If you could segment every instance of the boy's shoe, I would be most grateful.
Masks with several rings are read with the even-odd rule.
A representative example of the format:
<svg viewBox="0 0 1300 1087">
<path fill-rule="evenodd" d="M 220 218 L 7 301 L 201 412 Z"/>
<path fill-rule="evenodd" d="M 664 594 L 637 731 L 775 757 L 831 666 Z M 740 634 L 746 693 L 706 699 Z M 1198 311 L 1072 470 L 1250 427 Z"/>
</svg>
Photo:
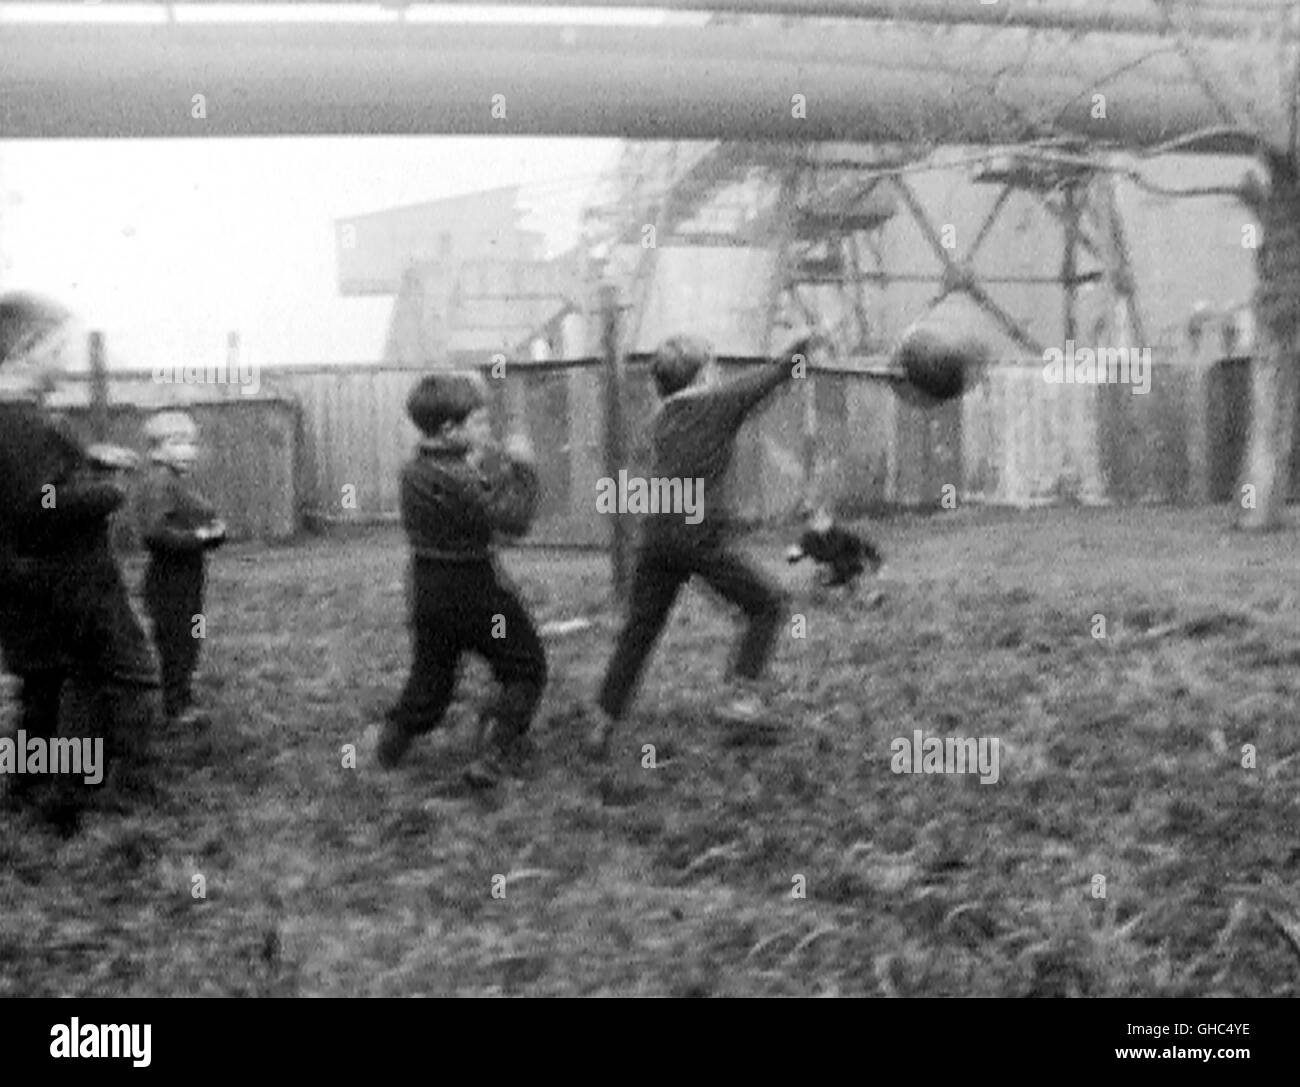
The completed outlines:
<svg viewBox="0 0 1300 1087">
<path fill-rule="evenodd" d="M 413 737 L 390 721 L 387 721 L 382 725 L 376 751 L 378 762 L 385 769 L 393 769 L 398 765 L 413 743 Z"/>
<path fill-rule="evenodd" d="M 472 786 L 478 788 L 493 788 L 508 776 L 520 776 L 533 752 L 533 744 L 526 733 L 512 737 L 501 737 L 490 735 L 485 749 L 471 761 L 464 771 L 465 780 Z"/>
<path fill-rule="evenodd" d="M 126 814 L 143 807 L 155 807 L 160 799 L 158 783 L 149 767 L 138 765 L 131 765 L 118 761 L 110 765 L 102 781 L 88 798 L 88 807 L 103 812 L 118 814 Z"/>
<path fill-rule="evenodd" d="M 770 746 L 778 742 L 783 730 L 773 718 L 764 700 L 757 695 L 749 694 L 737 698 L 716 711 L 716 716 L 728 729 L 727 745 L 732 746 L 747 745 Z"/>
</svg>

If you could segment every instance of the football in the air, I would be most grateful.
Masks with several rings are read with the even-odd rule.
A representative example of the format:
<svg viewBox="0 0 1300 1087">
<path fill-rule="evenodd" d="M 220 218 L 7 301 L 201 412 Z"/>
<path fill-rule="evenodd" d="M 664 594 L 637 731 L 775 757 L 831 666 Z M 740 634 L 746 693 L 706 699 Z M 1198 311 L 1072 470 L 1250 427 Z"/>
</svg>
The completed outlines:
<svg viewBox="0 0 1300 1087">
<path fill-rule="evenodd" d="M 923 407 L 949 401 L 963 394 L 973 385 L 981 369 L 988 361 L 988 349 L 981 341 L 969 336 L 950 336 L 931 328 L 919 327 L 907 332 L 894 354 L 893 365 L 904 379 L 898 387 L 899 394 Z"/>
</svg>

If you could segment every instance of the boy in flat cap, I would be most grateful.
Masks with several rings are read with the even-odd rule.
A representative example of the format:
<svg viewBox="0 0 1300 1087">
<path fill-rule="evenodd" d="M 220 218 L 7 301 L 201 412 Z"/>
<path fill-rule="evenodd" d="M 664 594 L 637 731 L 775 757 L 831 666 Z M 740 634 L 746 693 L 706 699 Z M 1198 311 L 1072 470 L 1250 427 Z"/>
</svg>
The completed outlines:
<svg viewBox="0 0 1300 1087">
<path fill-rule="evenodd" d="M 144 582 L 144 600 L 153 625 L 154 641 L 161 665 L 164 711 L 169 721 L 188 726 L 201 723 L 202 717 L 193 707 L 192 680 L 199 654 L 200 640 L 193 629 L 203 610 L 206 552 L 224 543 L 227 528 L 189 481 L 198 453 L 198 430 L 192 418 L 181 411 L 164 411 L 150 417 L 144 428 L 150 447 L 150 466 L 140 489 L 138 510 L 141 538 L 150 555 Z"/>
<path fill-rule="evenodd" d="M 400 486 L 401 515 L 411 548 L 410 613 L 414 659 L 403 694 L 381 730 L 378 754 L 382 766 L 395 767 L 416 737 L 441 726 L 454 692 L 461 655 L 472 650 L 487 660 L 500 689 L 494 701 L 482 710 L 480 734 L 487 741 L 465 773 L 472 786 L 490 787 L 523 756 L 524 739 L 548 678 L 545 654 L 532 619 L 520 597 L 498 571 L 493 548 L 494 534 L 523 535 L 537 510 L 538 485 L 527 444 L 516 438 L 502 450 L 493 448 L 484 382 L 476 373 L 450 372 L 424 377 L 408 397 L 407 412 L 421 434 L 418 450 L 402 471 Z"/>
<path fill-rule="evenodd" d="M 0 296 L 0 647 L 6 666 L 21 682 L 20 728 L 30 737 L 52 738 L 61 728 L 60 709 L 70 710 L 67 729 L 92 732 L 104 740 L 109 776 L 129 793 L 128 777 L 146 794 L 149 783 L 139 774 L 156 714 L 157 670 L 143 630 L 134 613 L 110 540 L 109 518 L 126 498 L 113 473 L 135 465 L 131 451 L 105 445 L 83 447 L 71 431 L 45 410 L 45 398 L 59 386 L 70 346 L 71 315 L 57 304 L 31 294 L 16 292 Z M 55 790 L 61 812 L 74 814 L 86 800 L 71 786 Z"/>
</svg>

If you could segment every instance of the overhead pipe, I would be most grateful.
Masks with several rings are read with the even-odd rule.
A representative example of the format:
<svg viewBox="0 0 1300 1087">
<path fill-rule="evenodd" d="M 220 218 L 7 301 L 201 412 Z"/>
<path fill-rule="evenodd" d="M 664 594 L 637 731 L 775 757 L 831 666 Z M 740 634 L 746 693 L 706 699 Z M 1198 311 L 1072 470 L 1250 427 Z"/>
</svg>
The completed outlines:
<svg viewBox="0 0 1300 1087">
<path fill-rule="evenodd" d="M 302 24 L 291 27 L 251 23 L 146 26 L 10 24 L 0 29 L 0 138 L 405 134 L 605 137 L 656 140 L 714 139 L 796 142 L 1007 143 L 1056 132 L 1124 146 L 1149 146 L 1220 121 L 1185 60 L 1167 38 L 1147 35 L 1080 35 L 1058 31 L 845 23 L 832 36 L 816 24 L 784 26 L 779 34 L 751 25 L 639 28 L 592 26 Z M 1266 139 L 1286 147 L 1289 127 L 1276 54 L 1235 42 L 1201 40 L 1200 56 L 1254 106 Z M 1095 117 L 1093 94 L 1105 94 L 1105 118 Z"/>
<path fill-rule="evenodd" d="M 570 8 L 588 11 L 664 11 L 739 16 L 881 21 L 1066 30 L 1071 32 L 1161 34 L 1168 26 L 1152 0 L 1082 4 L 1048 0 L 1031 3 L 980 3 L 976 0 L 576 0 L 571 5 L 550 0 L 454 0 L 447 4 L 414 0 L 326 0 L 326 7 L 421 10 L 502 8 L 524 10 Z M 1178 0 L 1180 17 L 1186 18 L 1198 36 L 1240 37 L 1271 33 L 1289 18 L 1286 0 Z M 163 0 L 164 6 L 176 10 L 228 7 L 252 9 L 264 5 L 228 0 Z M 94 0 L 100 11 L 148 4 L 151 0 Z M 279 7 L 321 7 L 317 0 L 270 0 Z M 20 0 L 28 6 L 67 5 L 68 0 Z"/>
<path fill-rule="evenodd" d="M 1125 4 L 1091 2 L 1086 6 L 1043 0 L 1028 7 L 1021 3 L 980 3 L 976 0 L 581 0 L 571 6 L 592 9 L 656 9 L 671 12 L 705 12 L 723 15 L 860 20 L 1065 30 L 1072 32 L 1162 34 L 1168 26 L 1151 0 L 1138 0 Z M 1286 0 L 1178 0 L 1181 13 L 1199 36 L 1241 37 L 1258 35 L 1262 27 L 1279 24 L 1287 18 Z M 531 9 L 556 6 L 553 0 L 509 0 L 506 6 Z M 457 0 L 470 7 L 502 6 L 494 0 Z"/>
</svg>

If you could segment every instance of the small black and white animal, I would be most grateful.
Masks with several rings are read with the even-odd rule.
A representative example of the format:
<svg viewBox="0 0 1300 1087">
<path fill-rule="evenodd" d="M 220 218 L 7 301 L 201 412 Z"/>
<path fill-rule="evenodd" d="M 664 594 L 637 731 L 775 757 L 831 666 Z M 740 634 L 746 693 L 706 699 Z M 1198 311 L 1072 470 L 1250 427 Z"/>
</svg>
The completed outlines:
<svg viewBox="0 0 1300 1087">
<path fill-rule="evenodd" d="M 874 576 L 883 564 L 883 556 L 874 542 L 835 525 L 829 514 L 819 510 L 808 521 L 807 526 L 798 543 L 787 551 L 787 560 L 791 565 L 809 557 L 823 568 L 823 584 L 827 586 L 855 586 L 858 578 L 869 569 Z"/>
</svg>

